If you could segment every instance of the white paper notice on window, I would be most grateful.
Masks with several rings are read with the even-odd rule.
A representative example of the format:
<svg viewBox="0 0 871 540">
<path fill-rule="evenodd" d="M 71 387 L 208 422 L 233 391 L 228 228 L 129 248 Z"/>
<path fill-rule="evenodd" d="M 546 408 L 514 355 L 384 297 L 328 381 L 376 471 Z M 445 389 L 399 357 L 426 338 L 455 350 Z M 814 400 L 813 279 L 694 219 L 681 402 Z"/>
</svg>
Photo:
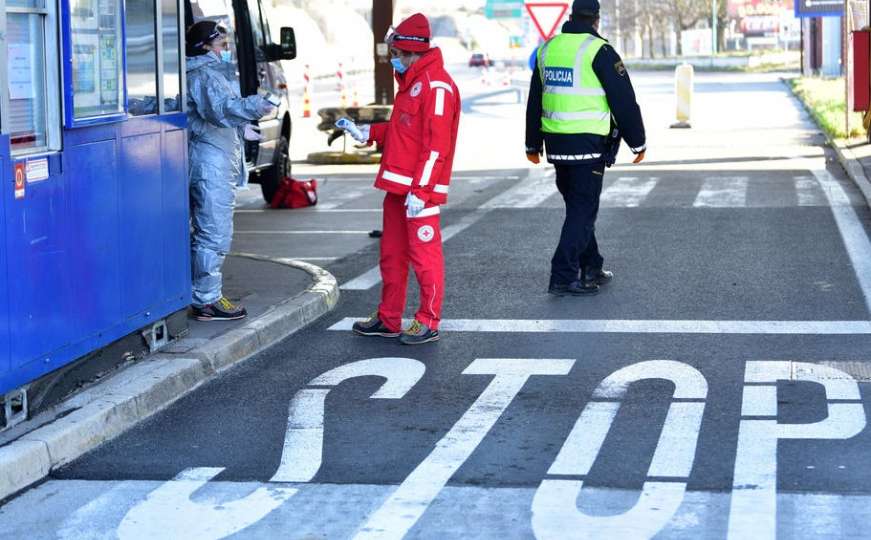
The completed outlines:
<svg viewBox="0 0 871 540">
<path fill-rule="evenodd" d="M 27 44 L 15 43 L 8 44 L 8 55 L 10 99 L 34 99 L 32 64 L 31 60 L 32 58 L 31 46 Z"/>
<path fill-rule="evenodd" d="M 42 158 L 40 159 L 28 160 L 26 163 L 26 174 L 27 182 L 30 183 L 38 182 L 49 178 L 49 173 L 48 158 Z"/>
</svg>

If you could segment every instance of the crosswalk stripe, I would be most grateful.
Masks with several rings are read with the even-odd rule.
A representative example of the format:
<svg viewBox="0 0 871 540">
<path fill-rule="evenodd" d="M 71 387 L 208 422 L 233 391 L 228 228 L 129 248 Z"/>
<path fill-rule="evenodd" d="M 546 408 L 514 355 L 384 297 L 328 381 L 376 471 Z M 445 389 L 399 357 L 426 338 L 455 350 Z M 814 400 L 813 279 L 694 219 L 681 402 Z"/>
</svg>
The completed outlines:
<svg viewBox="0 0 871 540">
<path fill-rule="evenodd" d="M 775 335 L 871 335 L 871 321 L 843 321 L 707 320 L 576 320 L 472 319 L 453 319 L 441 321 L 440 328 L 445 331 L 495 333 L 623 333 L 646 334 L 719 334 Z M 354 322 L 367 318 L 362 316 L 358 318 L 344 318 L 327 329 L 333 331 L 349 331 Z M 411 325 L 411 319 L 403 321 L 404 326 Z"/>
<path fill-rule="evenodd" d="M 742 207 L 746 206 L 746 198 L 748 182 L 749 178 L 745 176 L 725 177 L 720 176 L 706 178 L 693 204 L 694 207 Z"/>
<path fill-rule="evenodd" d="M 818 182 L 811 176 L 797 176 L 793 178 L 798 206 L 825 206 L 826 202 L 825 195 L 821 190 Z"/>
<path fill-rule="evenodd" d="M 553 177 L 554 169 L 534 169 L 530 171 L 529 178 L 514 187 L 495 197 L 480 207 L 484 209 L 502 209 L 531 208 L 536 207 L 556 193 L 556 188 Z"/>
<path fill-rule="evenodd" d="M 600 207 L 638 207 L 647 197 L 660 179 L 655 177 L 647 179 L 642 179 L 635 177 L 620 177 L 603 191 L 601 195 L 600 202 Z"/>
</svg>

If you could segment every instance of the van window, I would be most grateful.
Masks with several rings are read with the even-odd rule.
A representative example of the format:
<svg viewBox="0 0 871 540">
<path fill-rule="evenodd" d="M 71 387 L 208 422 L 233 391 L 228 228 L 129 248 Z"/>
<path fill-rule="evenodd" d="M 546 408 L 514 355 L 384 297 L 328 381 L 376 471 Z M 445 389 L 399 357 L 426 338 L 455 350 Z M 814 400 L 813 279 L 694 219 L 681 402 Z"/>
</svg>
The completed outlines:
<svg viewBox="0 0 871 540">
<path fill-rule="evenodd" d="M 264 46 L 266 43 L 266 38 L 263 31 L 259 0 L 248 0 L 250 19 L 255 46 L 259 48 Z"/>
<path fill-rule="evenodd" d="M 236 47 L 235 25 L 234 12 L 230 0 L 190 0 L 191 12 L 194 22 L 206 19 L 216 22 L 226 29 L 228 33 L 228 42 L 230 46 L 233 62 L 238 63 L 238 57 Z"/>
</svg>

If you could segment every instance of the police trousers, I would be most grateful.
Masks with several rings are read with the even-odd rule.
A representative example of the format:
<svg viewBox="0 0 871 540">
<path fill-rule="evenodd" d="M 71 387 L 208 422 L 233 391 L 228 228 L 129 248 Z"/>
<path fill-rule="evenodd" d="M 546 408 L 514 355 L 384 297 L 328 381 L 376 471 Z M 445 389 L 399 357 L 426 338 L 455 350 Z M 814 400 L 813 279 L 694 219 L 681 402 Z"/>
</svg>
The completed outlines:
<svg viewBox="0 0 871 540">
<path fill-rule="evenodd" d="M 597 217 L 605 167 L 603 163 L 590 164 L 555 165 L 557 187 L 565 202 L 566 214 L 559 241 L 551 262 L 551 284 L 566 285 L 579 279 L 580 269 L 584 267 L 601 268 L 604 260 L 599 251 L 595 233 L 595 224 Z"/>
</svg>

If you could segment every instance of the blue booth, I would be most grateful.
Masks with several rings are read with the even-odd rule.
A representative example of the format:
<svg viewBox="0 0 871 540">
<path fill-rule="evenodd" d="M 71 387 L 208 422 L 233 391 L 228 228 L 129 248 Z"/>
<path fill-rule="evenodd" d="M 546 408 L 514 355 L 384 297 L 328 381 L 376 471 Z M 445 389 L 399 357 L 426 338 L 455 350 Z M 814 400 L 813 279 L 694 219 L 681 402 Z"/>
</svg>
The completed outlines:
<svg viewBox="0 0 871 540">
<path fill-rule="evenodd" d="M 129 334 L 160 321 L 187 306 L 190 301 L 190 270 L 186 124 L 182 2 L 173 0 L 1 0 L 0 30 L 7 38 L 0 42 L 0 243 L 0 397 Z"/>
</svg>

